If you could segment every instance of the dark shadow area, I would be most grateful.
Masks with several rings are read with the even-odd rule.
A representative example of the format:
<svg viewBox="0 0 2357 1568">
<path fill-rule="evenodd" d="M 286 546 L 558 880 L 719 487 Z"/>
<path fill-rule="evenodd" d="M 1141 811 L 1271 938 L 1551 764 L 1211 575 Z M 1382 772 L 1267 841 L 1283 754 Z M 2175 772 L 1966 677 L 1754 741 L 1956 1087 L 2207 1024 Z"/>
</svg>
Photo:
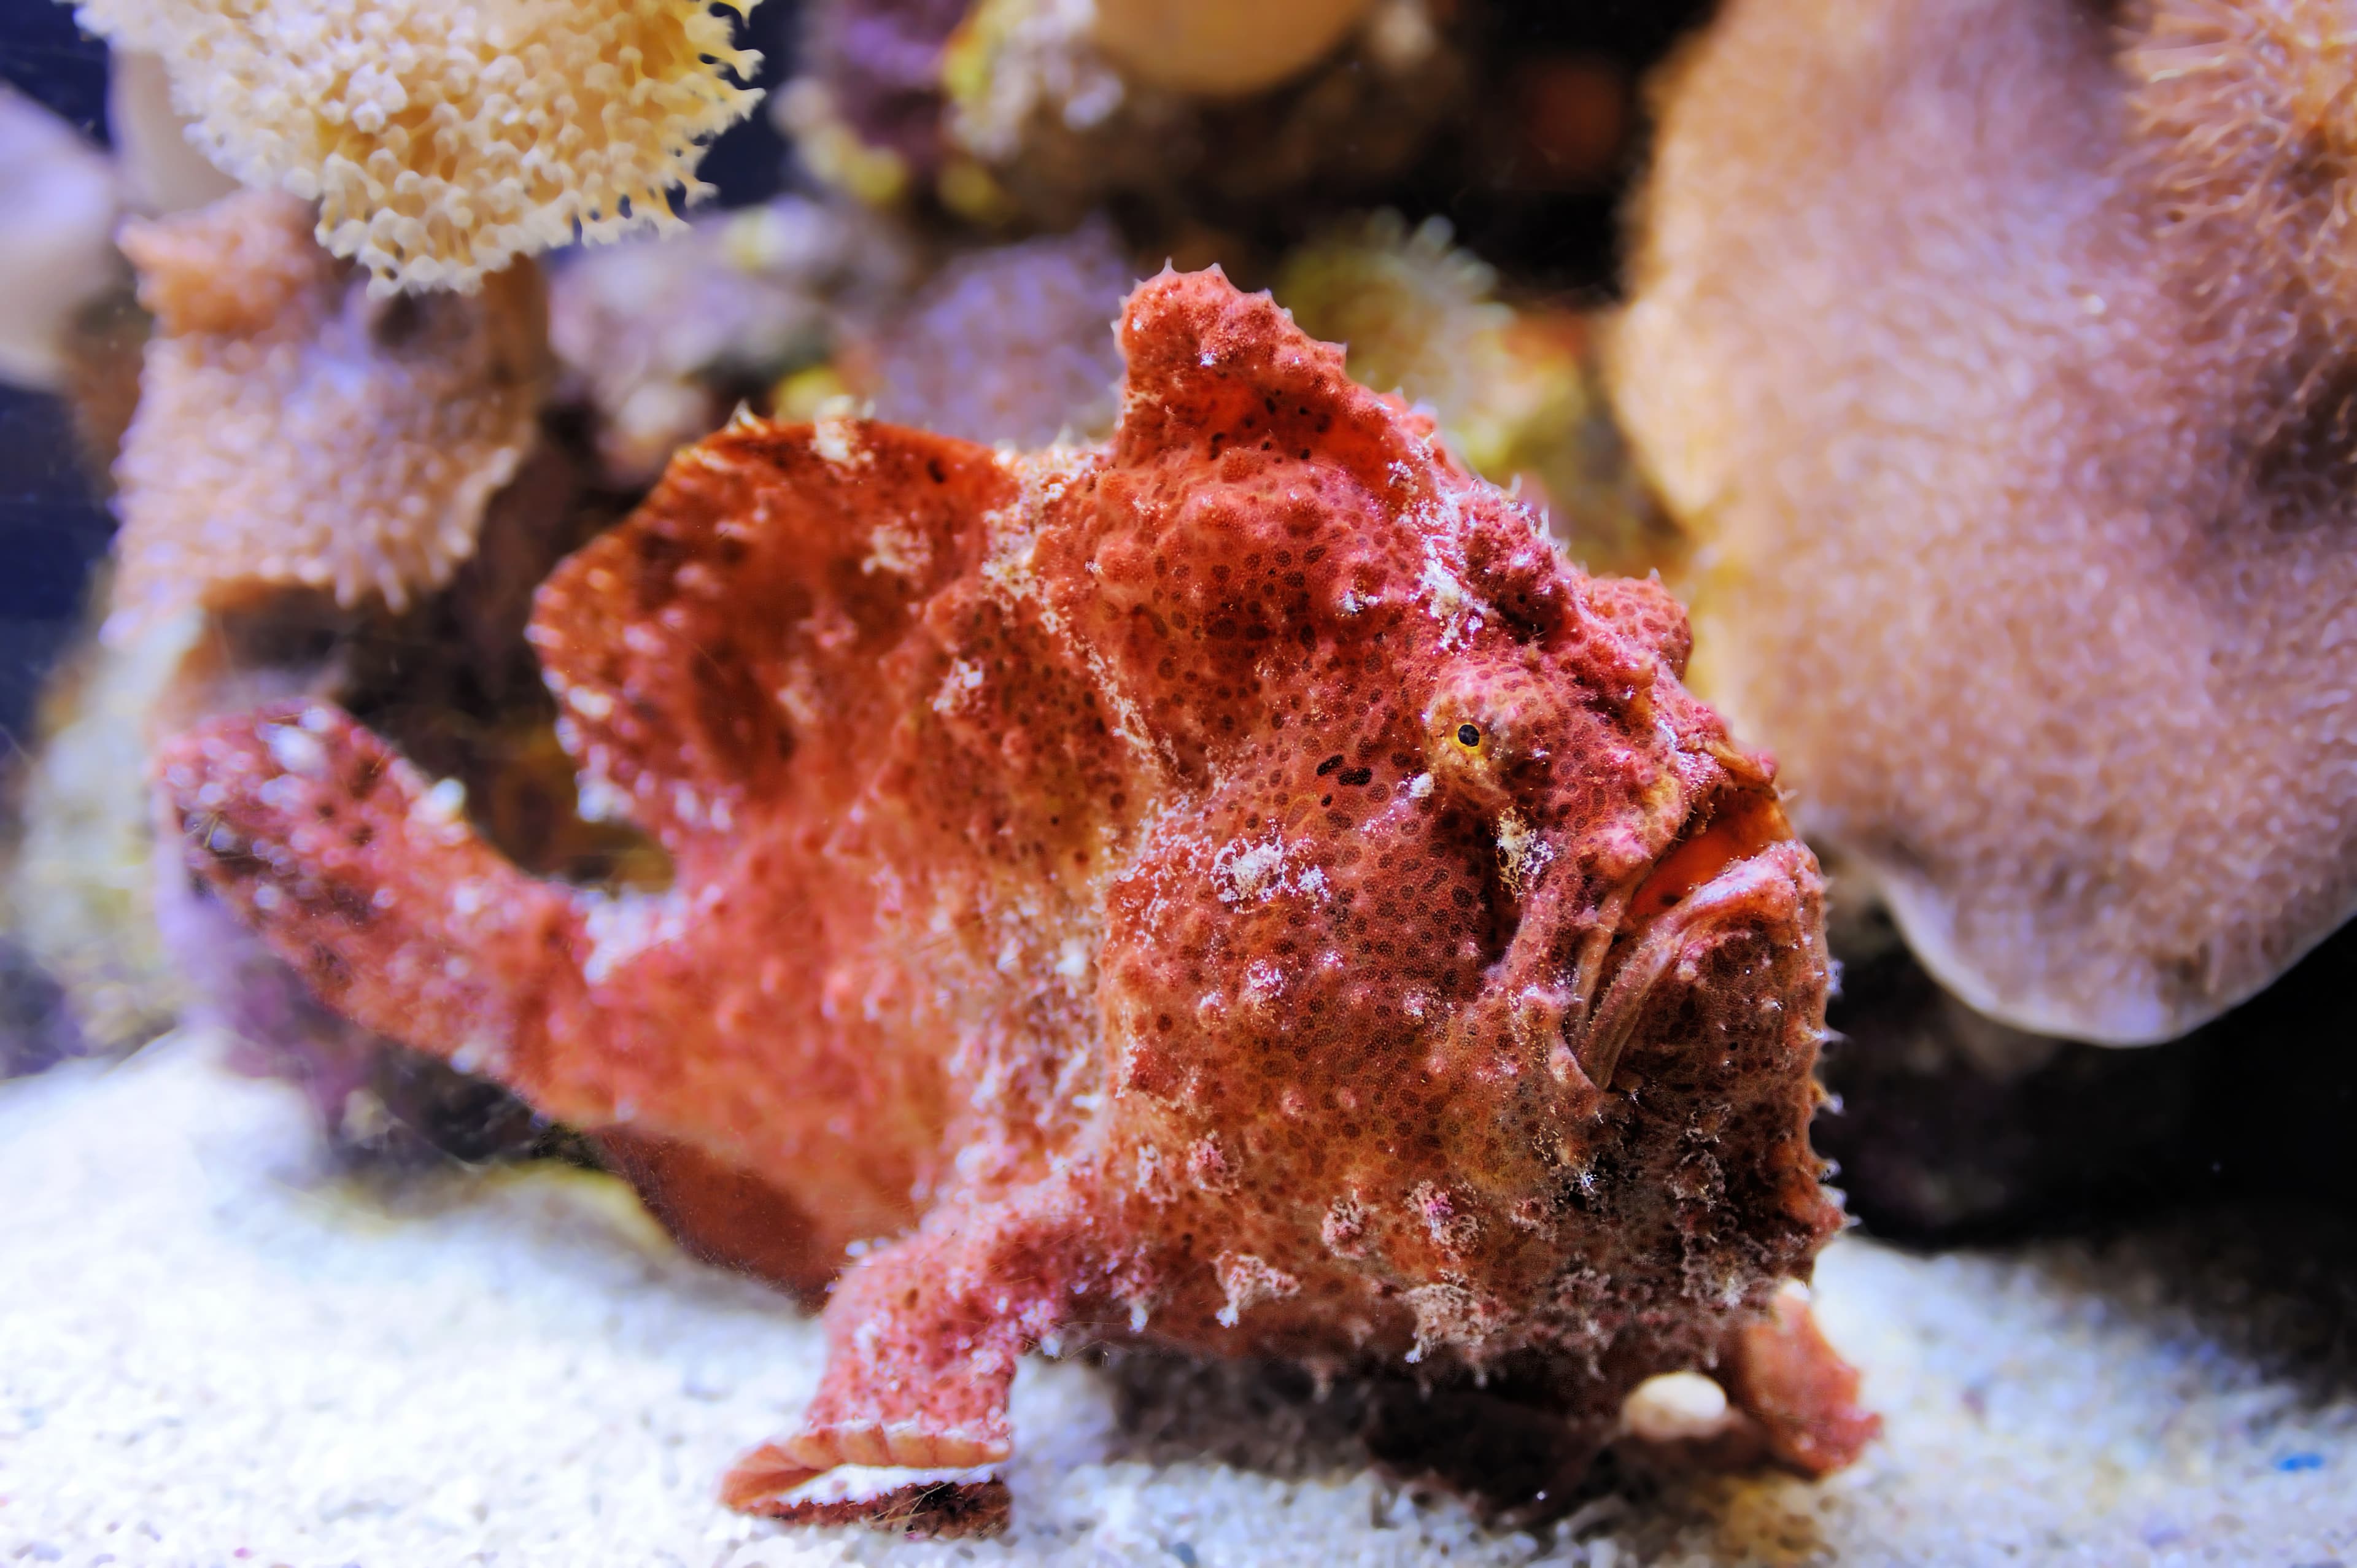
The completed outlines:
<svg viewBox="0 0 2357 1568">
<path fill-rule="evenodd" d="M 1103 1371 L 1114 1390 L 1121 1438 L 1116 1456 L 1157 1464 L 1206 1459 L 1290 1480 L 1366 1467 L 1372 1456 L 1361 1434 L 1374 1400 L 1374 1381 L 1355 1376 L 1319 1380 L 1302 1368 L 1281 1362 L 1216 1362 L 1166 1352 L 1124 1348 L 1102 1352 Z"/>
<path fill-rule="evenodd" d="M 714 140 L 698 169 L 699 177 L 718 188 L 712 205 L 735 208 L 763 201 L 779 193 L 786 182 L 787 145 L 771 120 L 772 96 L 766 96 L 748 118 Z M 764 0 L 737 28 L 740 46 L 760 51 L 761 66 L 749 83 L 771 95 L 793 72 L 801 7 L 796 0 Z"/>
<path fill-rule="evenodd" d="M 1822 1069 L 1839 1101 L 1819 1114 L 1813 1134 L 1867 1233 L 1916 1248 L 2030 1247 L 2045 1266 L 2165 1337 L 2196 1343 L 2200 1357 L 2238 1361 L 2319 1402 L 2357 1396 L 2357 1019 L 2348 1001 L 2357 972 L 2357 926 L 2341 929 L 2260 995 L 2182 1039 L 2149 1047 L 2101 1047 L 2023 1035 L 1981 1019 L 1942 993 L 1894 939 L 1851 928 L 1853 955 L 1831 1017 L 1840 1035 Z"/>
<path fill-rule="evenodd" d="M 41 1071 L 82 1053 L 85 1047 L 80 1031 L 68 1010 L 62 987 L 11 937 L 0 936 L 0 1080 Z"/>
<path fill-rule="evenodd" d="M 1983 1020 L 1942 992 L 1892 936 L 1851 954 L 1829 1019 L 1837 1035 L 1821 1070 L 1838 1102 L 1819 1114 L 1813 1133 L 1820 1152 L 1837 1161 L 1850 1208 L 1873 1234 L 1921 1244 L 1987 1242 L 2096 1231 L 2186 1208 L 2221 1205 L 2357 1211 L 2357 1015 L 2348 1000 L 2357 974 L 2357 926 L 2333 936 L 2260 995 L 2181 1040 L 2140 1048 L 2101 1047 L 2029 1036 Z"/>
<path fill-rule="evenodd" d="M 2123 1312 L 2152 1319 L 2162 1333 L 2190 1333 L 2209 1355 L 2246 1362 L 2255 1372 L 2296 1387 L 2306 1399 L 2319 1403 L 2357 1398 L 2357 1220 L 2348 1214 L 2286 1204 L 2244 1203 L 2196 1206 L 2089 1242 L 2085 1255 L 2086 1284 L 2111 1298 Z"/>
<path fill-rule="evenodd" d="M 1494 1529 L 1542 1528 L 1607 1495 L 1651 1493 L 1651 1485 L 1577 1437 L 1564 1416 L 1513 1399 L 1509 1391 L 1452 1381 L 1427 1388 L 1408 1378 L 1355 1375 L 1324 1376 L 1285 1362 L 1204 1360 L 1157 1350 L 1119 1347 L 1100 1353 L 1102 1370 L 1113 1387 L 1119 1435 L 1113 1456 L 1153 1464 L 1211 1462 L 1292 1482 L 1374 1469 L 1421 1504 L 1452 1497 Z"/>
<path fill-rule="evenodd" d="M 80 625 L 91 569 L 104 552 L 114 526 L 83 467 L 72 421 L 59 399 L 0 385 L 0 560 L 7 564 L 0 577 L 0 750 L 12 757 L 30 741 L 41 682 Z"/>
<path fill-rule="evenodd" d="M 0 0 L 0 80 L 54 112 L 102 145 L 109 141 L 104 118 L 107 71 L 104 44 L 81 32 L 71 5 L 56 0 Z"/>
<path fill-rule="evenodd" d="M 82 467 L 72 420 L 59 399 L 0 384 L 0 558 L 8 567 L 0 576 L 0 754 L 12 755 L 28 740 L 40 682 L 79 623 L 90 567 L 103 553 L 113 525 Z M 53 111 L 102 145 L 105 141 L 106 58 L 103 44 L 81 33 L 70 6 L 52 0 L 0 0 L 0 81 Z"/>
<path fill-rule="evenodd" d="M 1427 209 L 1448 217 L 1467 248 L 1528 285 L 1598 296 L 1618 295 L 1623 260 L 1622 220 L 1631 190 L 1650 155 L 1643 102 L 1648 78 L 1716 9 L 1715 0 L 1617 0 L 1564 6 L 1523 0 L 1493 7 L 1483 48 L 1495 79 L 1464 133 L 1476 146 L 1438 181 L 1424 186 Z"/>
</svg>

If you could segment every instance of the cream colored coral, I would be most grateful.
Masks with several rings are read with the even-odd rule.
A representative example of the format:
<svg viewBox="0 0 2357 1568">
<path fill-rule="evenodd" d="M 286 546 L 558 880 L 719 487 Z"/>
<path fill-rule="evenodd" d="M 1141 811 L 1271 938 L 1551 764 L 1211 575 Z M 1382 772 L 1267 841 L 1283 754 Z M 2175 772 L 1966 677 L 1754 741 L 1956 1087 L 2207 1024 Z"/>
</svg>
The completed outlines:
<svg viewBox="0 0 2357 1568">
<path fill-rule="evenodd" d="M 759 57 L 732 47 L 730 25 L 700 0 L 83 0 L 81 21 L 121 44 L 160 53 L 170 68 L 176 105 L 193 121 L 191 134 L 217 164 L 251 184 L 319 200 L 319 242 L 369 267 L 378 287 L 474 289 L 514 258 L 585 238 L 606 241 L 635 228 L 674 226 L 670 191 L 706 192 L 693 176 L 703 144 L 746 114 L 759 94 L 727 80 L 750 74 Z M 757 0 L 727 0 L 742 13 Z"/>
<path fill-rule="evenodd" d="M 1694 680 L 1747 736 L 1774 748 L 1803 827 L 1872 869 L 1917 955 L 1975 1008 L 2021 1028 L 2126 1045 L 2176 1036 L 2255 992 L 2357 910 L 2357 485 L 2351 463 L 2347 301 L 2338 200 L 2352 189 L 2334 137 L 2292 134 L 2322 104 L 2269 28 L 2202 0 L 2156 0 L 2113 16 L 2058 0 L 1734 0 L 1669 86 L 1617 373 L 1623 415 L 1673 507 L 1699 534 Z M 2252 16 L 2330 17 L 2343 7 L 2276 0 Z M 2329 54 L 2345 99 L 2355 81 L 2346 48 Z"/>
<path fill-rule="evenodd" d="M 1286 0 L 1274 5 L 1263 0 L 1095 0 L 1094 38 L 1100 48 L 1135 79 L 1167 89 L 1211 95 L 1247 93 L 1272 86 L 1303 70 L 1334 48 L 1368 12 L 1371 0 Z"/>
<path fill-rule="evenodd" d="M 313 243 L 307 208 L 285 196 L 248 190 L 193 212 L 126 226 L 121 243 L 140 271 L 141 299 L 158 319 L 143 371 L 141 400 L 118 462 L 119 572 L 106 636 L 117 640 L 148 619 L 191 604 L 215 607 L 276 585 L 329 590 L 342 605 L 379 598 L 394 608 L 442 583 L 472 551 L 486 501 L 512 474 L 533 435 L 544 372 L 545 308 L 536 272 L 528 262 L 492 277 L 479 295 L 368 299 L 356 275 Z"/>
</svg>

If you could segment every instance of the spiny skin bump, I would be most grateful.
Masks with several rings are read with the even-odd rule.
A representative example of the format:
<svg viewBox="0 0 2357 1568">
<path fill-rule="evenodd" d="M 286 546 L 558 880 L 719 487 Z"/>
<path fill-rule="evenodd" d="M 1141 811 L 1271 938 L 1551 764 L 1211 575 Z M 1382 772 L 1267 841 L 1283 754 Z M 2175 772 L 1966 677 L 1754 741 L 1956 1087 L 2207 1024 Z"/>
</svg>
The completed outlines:
<svg viewBox="0 0 2357 1568">
<path fill-rule="evenodd" d="M 1200 1351 L 1506 1377 L 1535 1389 L 1587 1455 L 1609 1435 L 1621 1395 L 1652 1372 L 1740 1361 L 1742 1335 L 1840 1222 L 1805 1136 L 1827 975 L 1815 864 L 1782 824 L 1767 772 L 1680 683 L 1684 616 L 1656 585 L 1579 576 L 1518 504 L 1455 467 L 1421 417 L 1347 381 L 1339 355 L 1214 273 L 1150 280 L 1125 307 L 1125 410 L 1109 447 L 1017 456 L 877 424 L 740 424 L 681 455 L 636 517 L 576 554 L 544 587 L 533 632 L 587 790 L 658 835 L 678 867 L 671 892 L 609 902 L 526 878 L 496 858 L 411 768 L 343 714 L 317 706 L 244 717 L 185 737 L 160 762 L 199 868 L 340 1009 L 503 1080 L 557 1118 L 683 1144 L 772 1188 L 807 1237 L 808 1289 L 850 1257 L 827 1305 L 829 1370 L 800 1432 L 747 1459 L 726 1495 L 758 1509 L 837 1463 L 953 1469 L 1003 1459 L 1015 1360 L 1039 1342 L 1125 1334 Z M 1832 1361 L 1760 1402 L 1772 1445 L 1808 1468 L 1841 1461 L 1869 1434 Z"/>
</svg>

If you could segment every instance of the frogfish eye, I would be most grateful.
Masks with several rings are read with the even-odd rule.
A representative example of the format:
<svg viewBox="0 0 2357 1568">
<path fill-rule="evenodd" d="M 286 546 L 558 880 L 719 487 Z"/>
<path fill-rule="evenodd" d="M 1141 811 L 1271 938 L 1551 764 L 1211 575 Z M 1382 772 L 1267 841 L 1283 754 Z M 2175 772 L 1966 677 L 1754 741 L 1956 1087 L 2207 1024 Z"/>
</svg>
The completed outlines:
<svg viewBox="0 0 2357 1568">
<path fill-rule="evenodd" d="M 1481 733 L 1478 726 L 1469 723 L 1459 725 L 1456 733 L 1456 738 L 1459 744 L 1469 749 L 1478 748 L 1481 739 Z"/>
</svg>

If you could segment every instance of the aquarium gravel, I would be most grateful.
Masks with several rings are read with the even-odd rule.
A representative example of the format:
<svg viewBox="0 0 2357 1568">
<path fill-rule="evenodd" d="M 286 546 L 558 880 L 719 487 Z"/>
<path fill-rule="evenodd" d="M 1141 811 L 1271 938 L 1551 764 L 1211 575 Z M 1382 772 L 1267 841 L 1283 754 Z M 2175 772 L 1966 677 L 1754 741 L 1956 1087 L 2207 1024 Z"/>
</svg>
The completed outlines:
<svg viewBox="0 0 2357 1568">
<path fill-rule="evenodd" d="M 801 1563 L 2009 1563 L 2319 1564 L 2357 1560 L 2357 1355 L 2345 1341 L 2352 1276 L 2315 1241 L 2287 1281 L 2236 1251 L 2255 1245 L 2226 1219 L 2122 1237 L 1923 1258 L 1851 1236 L 1835 1243 L 1819 1266 L 1818 1310 L 1889 1428 L 1857 1467 L 1816 1487 L 1777 1476 L 1650 1486 L 1627 1476 L 1546 1534 L 1487 1530 L 1458 1503 L 1404 1491 L 1369 1467 L 1340 1415 L 1351 1391 L 1328 1396 L 1181 1363 L 1029 1363 L 1017 1383 L 1013 1529 L 991 1542 L 908 1542 L 864 1530 L 791 1530 L 723 1511 L 711 1488 L 747 1433 L 788 1425 L 816 1382 L 819 1333 L 770 1291 L 682 1258 L 614 1182 L 554 1165 L 385 1185 L 325 1164 L 296 1092 L 229 1076 L 213 1040 L 181 1035 L 119 1067 L 76 1063 L 0 1090 L 0 1563 L 331 1568 L 428 1563 L 783 1568 Z"/>
</svg>

